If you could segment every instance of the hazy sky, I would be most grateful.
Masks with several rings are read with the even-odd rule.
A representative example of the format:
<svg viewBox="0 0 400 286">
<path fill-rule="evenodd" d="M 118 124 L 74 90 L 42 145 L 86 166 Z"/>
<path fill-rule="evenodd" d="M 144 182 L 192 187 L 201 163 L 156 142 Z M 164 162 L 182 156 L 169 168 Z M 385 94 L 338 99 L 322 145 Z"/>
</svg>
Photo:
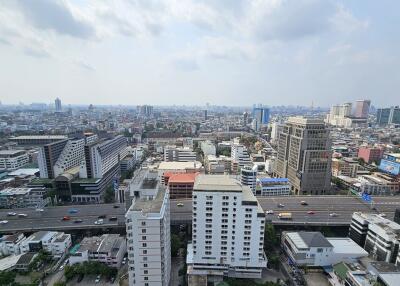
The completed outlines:
<svg viewBox="0 0 400 286">
<path fill-rule="evenodd" d="M 268 105 L 284 105 L 293 104 L 322 106 L 364 98 L 371 99 L 374 106 L 400 104 L 400 0 L 346 0 L 340 1 L 318 0 L 256 0 L 252 1 L 228 0 L 128 0 L 124 1 L 78 0 L 3 0 L 0 5 L 0 100 L 4 103 L 52 102 L 59 96 L 65 104 L 170 104 L 202 104 L 249 105 L 260 103 Z"/>
</svg>

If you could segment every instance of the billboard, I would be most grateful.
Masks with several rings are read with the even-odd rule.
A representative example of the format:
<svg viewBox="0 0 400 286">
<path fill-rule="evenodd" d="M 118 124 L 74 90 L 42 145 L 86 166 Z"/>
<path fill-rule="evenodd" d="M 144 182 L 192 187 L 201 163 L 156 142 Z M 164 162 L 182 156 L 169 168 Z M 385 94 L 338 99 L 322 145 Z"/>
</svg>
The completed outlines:
<svg viewBox="0 0 400 286">
<path fill-rule="evenodd" d="M 386 172 L 396 176 L 400 174 L 400 163 L 383 159 L 382 158 L 380 165 L 379 164 L 379 169 L 384 172 Z"/>
</svg>

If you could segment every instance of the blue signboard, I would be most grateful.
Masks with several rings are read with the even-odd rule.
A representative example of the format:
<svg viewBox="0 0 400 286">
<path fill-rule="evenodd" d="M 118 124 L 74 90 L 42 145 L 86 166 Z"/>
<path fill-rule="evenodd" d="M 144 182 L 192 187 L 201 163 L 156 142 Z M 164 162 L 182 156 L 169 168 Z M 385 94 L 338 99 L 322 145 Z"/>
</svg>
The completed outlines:
<svg viewBox="0 0 400 286">
<path fill-rule="evenodd" d="M 372 200 L 372 199 L 371 195 L 367 194 L 368 193 L 363 193 L 362 195 L 362 199 L 367 202 L 371 202 Z"/>
<path fill-rule="evenodd" d="M 400 163 L 384 159 L 382 159 L 380 164 L 378 168 L 384 172 L 389 173 L 396 176 L 400 174 Z"/>
</svg>

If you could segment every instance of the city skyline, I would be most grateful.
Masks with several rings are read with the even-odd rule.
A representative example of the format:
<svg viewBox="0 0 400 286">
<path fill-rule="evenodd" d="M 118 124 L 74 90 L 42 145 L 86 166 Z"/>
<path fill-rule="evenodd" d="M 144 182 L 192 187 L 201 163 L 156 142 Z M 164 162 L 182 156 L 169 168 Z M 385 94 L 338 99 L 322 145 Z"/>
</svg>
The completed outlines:
<svg viewBox="0 0 400 286">
<path fill-rule="evenodd" d="M 206 101 L 214 105 L 246 105 L 250 102 L 260 102 L 270 105 L 330 106 L 334 104 L 366 98 L 376 107 L 391 106 L 397 97 L 399 86 L 397 67 L 399 63 L 397 53 L 399 42 L 395 36 L 400 26 L 396 14 L 399 3 L 364 1 L 362 5 L 347 1 L 296 1 L 234 2 L 186 1 L 179 3 L 172 1 L 118 1 L 113 4 L 72 0 L 68 1 L 41 1 L 33 3 L 26 1 L 5 2 L 0 8 L 0 58 L 3 64 L 0 68 L 0 84 L 3 90 L 1 100 L 2 104 L 16 104 L 20 102 L 53 102 L 58 96 L 65 104 L 132 105 L 149 103 L 156 105 L 204 105 Z"/>
</svg>

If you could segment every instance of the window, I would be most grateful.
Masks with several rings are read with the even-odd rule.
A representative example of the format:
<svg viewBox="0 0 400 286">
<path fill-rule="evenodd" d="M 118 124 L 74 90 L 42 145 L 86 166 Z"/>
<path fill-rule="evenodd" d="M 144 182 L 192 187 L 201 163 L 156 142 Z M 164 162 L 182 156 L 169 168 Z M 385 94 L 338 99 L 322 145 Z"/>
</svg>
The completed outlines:
<svg viewBox="0 0 400 286">
<path fill-rule="evenodd" d="M 323 248 L 318 248 L 317 251 L 319 253 L 323 252 Z"/>
<path fill-rule="evenodd" d="M 142 229 L 142 233 L 146 233 L 146 229 Z"/>
<path fill-rule="evenodd" d="M 148 238 L 146 236 L 142 236 L 142 240 L 146 240 Z"/>
<path fill-rule="evenodd" d="M 148 270 L 144 270 L 144 274 L 148 274 Z"/>
<path fill-rule="evenodd" d="M 212 200 L 213 198 L 213 196 L 206 196 L 206 200 Z"/>
<path fill-rule="evenodd" d="M 142 226 L 145 226 L 146 224 L 145 220 L 144 222 L 143 220 L 141 223 Z"/>
<path fill-rule="evenodd" d="M 227 196 L 223 196 L 223 200 L 228 200 L 230 198 Z"/>
<path fill-rule="evenodd" d="M 144 280 L 147 281 L 148 279 L 147 275 L 146 277 L 145 275 Z"/>
<path fill-rule="evenodd" d="M 143 248 L 144 247 L 147 247 L 147 243 L 142 243 Z"/>
<path fill-rule="evenodd" d="M 148 264 L 146 263 L 142 265 L 144 266 L 142 267 L 147 268 L 148 266 Z"/>
<path fill-rule="evenodd" d="M 147 254 L 147 250 L 143 250 L 143 254 Z"/>
<path fill-rule="evenodd" d="M 205 255 L 211 255 L 212 252 L 210 251 L 205 251 Z"/>
</svg>

